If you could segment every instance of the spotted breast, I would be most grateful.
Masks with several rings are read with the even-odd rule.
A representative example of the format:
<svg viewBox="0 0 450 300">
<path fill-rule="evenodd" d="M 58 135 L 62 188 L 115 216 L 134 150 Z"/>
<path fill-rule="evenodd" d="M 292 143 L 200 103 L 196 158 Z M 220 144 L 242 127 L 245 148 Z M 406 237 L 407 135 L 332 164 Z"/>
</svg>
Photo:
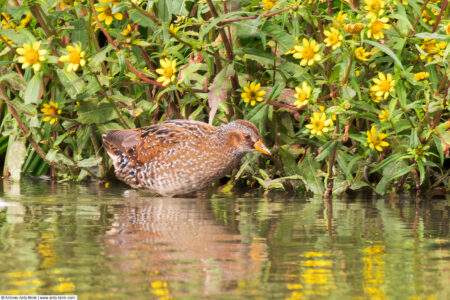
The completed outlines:
<svg viewBox="0 0 450 300">
<path fill-rule="evenodd" d="M 103 134 L 103 144 L 108 154 L 112 159 L 116 176 L 132 187 L 138 189 L 147 189 L 158 194 L 168 196 L 193 192 L 201 189 L 228 174 L 231 170 L 239 165 L 242 158 L 248 152 L 257 151 L 270 155 L 270 151 L 262 142 L 258 129 L 250 122 L 243 120 L 238 120 L 216 127 L 202 122 L 189 120 L 173 120 L 142 128 L 126 130 L 110 130 Z"/>
</svg>

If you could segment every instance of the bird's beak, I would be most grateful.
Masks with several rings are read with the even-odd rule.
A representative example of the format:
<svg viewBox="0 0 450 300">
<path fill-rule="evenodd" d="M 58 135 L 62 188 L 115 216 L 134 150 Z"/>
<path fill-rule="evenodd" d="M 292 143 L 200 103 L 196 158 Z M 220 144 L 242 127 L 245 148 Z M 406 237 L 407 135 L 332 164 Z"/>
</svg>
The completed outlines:
<svg viewBox="0 0 450 300">
<path fill-rule="evenodd" d="M 271 155 L 270 151 L 269 150 L 263 143 L 261 139 L 260 139 L 254 144 L 254 148 L 255 150 L 267 155 Z"/>
</svg>

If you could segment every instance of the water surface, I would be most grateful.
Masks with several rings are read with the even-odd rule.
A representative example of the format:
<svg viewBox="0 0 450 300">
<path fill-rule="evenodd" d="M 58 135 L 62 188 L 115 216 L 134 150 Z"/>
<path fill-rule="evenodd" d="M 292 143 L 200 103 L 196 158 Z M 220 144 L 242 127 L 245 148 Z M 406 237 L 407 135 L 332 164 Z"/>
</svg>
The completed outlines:
<svg viewBox="0 0 450 300">
<path fill-rule="evenodd" d="M 422 200 L 402 198 L 348 197 L 326 202 L 319 198 L 285 198 L 278 196 L 273 199 L 257 198 L 215 197 L 211 199 L 177 198 L 155 198 L 129 191 L 125 186 L 108 188 L 82 185 L 56 184 L 39 181 L 25 181 L 20 185 L 3 182 L 0 195 L 0 294 L 74 294 L 83 299 L 333 299 L 450 299 L 450 280 L 449 199 Z"/>
</svg>

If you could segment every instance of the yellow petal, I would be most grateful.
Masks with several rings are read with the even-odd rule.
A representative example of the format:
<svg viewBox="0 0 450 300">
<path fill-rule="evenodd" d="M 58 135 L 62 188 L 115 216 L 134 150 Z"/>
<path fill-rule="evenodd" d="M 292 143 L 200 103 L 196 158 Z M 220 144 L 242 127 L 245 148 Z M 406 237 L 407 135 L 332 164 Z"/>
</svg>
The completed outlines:
<svg viewBox="0 0 450 300">
<path fill-rule="evenodd" d="M 64 56 L 60 56 L 58 60 L 58 61 L 63 62 L 69 61 L 69 55 L 62 55 Z"/>
</svg>

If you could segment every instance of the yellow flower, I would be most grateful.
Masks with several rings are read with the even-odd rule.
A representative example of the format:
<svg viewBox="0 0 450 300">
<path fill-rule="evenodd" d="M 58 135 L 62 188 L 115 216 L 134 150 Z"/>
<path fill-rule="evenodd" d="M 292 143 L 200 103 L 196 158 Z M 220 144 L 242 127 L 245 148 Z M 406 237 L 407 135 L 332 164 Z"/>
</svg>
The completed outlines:
<svg viewBox="0 0 450 300">
<path fill-rule="evenodd" d="M 80 66 L 82 67 L 86 64 L 85 55 L 85 51 L 82 51 L 81 47 L 79 45 L 75 45 L 73 46 L 69 45 L 65 48 L 69 53 L 66 55 L 61 56 L 58 60 L 58 61 L 63 62 L 69 62 L 69 64 L 66 69 L 67 72 L 76 71 L 77 71 Z"/>
<path fill-rule="evenodd" d="M 169 32 L 173 35 L 177 35 L 175 34 L 179 31 L 180 27 L 176 26 L 178 27 L 174 27 L 174 24 L 170 24 L 169 28 Z"/>
<path fill-rule="evenodd" d="M 345 31 L 351 34 L 359 34 L 361 31 L 365 26 L 364 24 L 360 23 L 350 23 L 345 25 L 344 28 Z"/>
<path fill-rule="evenodd" d="M 376 94 L 376 92 L 372 91 L 370 91 L 369 94 L 371 100 L 377 103 L 381 100 L 383 100 L 383 98 L 382 97 L 378 97 Z"/>
<path fill-rule="evenodd" d="M 99 16 L 98 14 L 99 21 L 103 22 L 104 20 L 105 22 L 105 24 L 109 26 L 113 21 L 114 18 L 120 21 L 121 20 L 123 19 L 123 15 L 122 14 L 118 12 L 113 14 L 112 12 L 112 8 L 108 5 L 104 5 L 106 6 L 103 6 L 96 8 L 97 12 L 100 12 Z"/>
<path fill-rule="evenodd" d="M 434 59 L 439 59 L 445 54 L 443 53 L 445 52 L 441 51 L 447 47 L 447 43 L 445 42 L 441 42 L 437 43 L 435 42 L 437 41 L 433 40 L 426 39 L 424 43 L 419 47 L 426 53 L 428 53 L 425 55 L 421 54 L 420 57 L 423 61 L 426 57 L 429 63 L 430 62 Z"/>
<path fill-rule="evenodd" d="M 41 69 L 41 62 L 46 60 L 45 54 L 47 53 L 47 50 L 41 49 L 40 51 L 40 42 L 34 42 L 33 45 L 26 43 L 20 48 L 16 50 L 19 55 L 18 62 L 22 64 L 22 68 L 24 69 L 30 66 L 37 72 Z"/>
<path fill-rule="evenodd" d="M 383 151 L 383 147 L 385 147 L 389 146 L 389 143 L 385 141 L 382 140 L 387 137 L 387 134 L 379 133 L 378 135 L 375 128 L 372 124 L 371 130 L 367 132 L 367 140 L 371 149 L 375 149 L 380 152 Z"/>
<path fill-rule="evenodd" d="M 364 11 L 365 10 L 369 12 L 366 16 L 367 19 L 371 20 L 380 16 L 384 14 L 384 8 L 386 4 L 387 3 L 383 0 L 364 0 L 366 6 L 363 6 Z"/>
<path fill-rule="evenodd" d="M 431 25 L 433 25 L 436 21 L 436 20 L 438 13 L 434 9 L 427 5 L 426 9 L 423 10 L 422 15 L 423 19 L 422 17 L 423 22 L 427 23 L 427 22 Z M 433 16 L 430 16 L 430 15 L 427 10 L 428 8 L 431 12 Z"/>
<path fill-rule="evenodd" d="M 381 122 L 385 122 L 389 120 L 390 111 L 387 109 L 383 109 L 385 110 L 381 110 L 381 112 L 378 116 L 378 117 L 380 121 Z"/>
<path fill-rule="evenodd" d="M 130 24 L 128 24 L 126 28 L 120 33 L 124 36 L 125 36 L 129 35 L 131 33 L 132 29 Z"/>
<path fill-rule="evenodd" d="M 262 0 L 262 1 L 265 6 L 262 8 L 265 10 L 270 10 L 276 5 L 278 1 L 276 0 Z"/>
<path fill-rule="evenodd" d="M 383 29 L 389 29 L 391 25 L 387 24 L 386 23 L 390 20 L 386 17 L 382 17 L 384 18 L 377 18 L 373 19 L 371 23 L 369 25 L 369 30 L 367 31 L 367 35 L 370 39 L 372 37 L 375 39 L 380 39 L 384 38 Z"/>
<path fill-rule="evenodd" d="M 60 109 L 58 109 L 58 103 L 55 103 L 52 101 L 51 100 L 49 104 L 43 104 L 43 108 L 41 108 L 41 112 L 45 114 L 47 116 L 42 120 L 45 122 L 49 121 L 51 123 L 49 124 L 54 124 L 58 119 L 56 116 L 62 113 Z"/>
<path fill-rule="evenodd" d="M 348 14 L 345 14 L 341 11 L 339 11 L 338 15 L 334 17 L 334 19 L 342 28 L 345 24 L 345 21 L 348 16 Z"/>
<path fill-rule="evenodd" d="M 16 28 L 16 24 L 11 20 L 11 16 L 8 14 L 4 12 L 1 12 L 1 19 L 2 29 L 12 29 Z"/>
<path fill-rule="evenodd" d="M 355 72 L 356 77 L 359 77 L 360 73 L 359 69 L 358 71 L 357 69 Z"/>
<path fill-rule="evenodd" d="M 450 35 L 450 23 L 448 23 L 445 27 L 445 31 L 447 35 Z"/>
<path fill-rule="evenodd" d="M 294 97 L 296 97 L 296 100 L 294 104 L 292 104 L 298 108 L 302 107 L 308 104 L 310 95 L 311 95 L 311 87 L 304 81 L 301 88 L 299 87 L 295 87 L 296 94 L 294 94 Z"/>
<path fill-rule="evenodd" d="M 251 82 L 250 85 L 243 87 L 244 91 L 244 92 L 240 94 L 245 103 L 249 103 L 250 101 L 250 105 L 253 106 L 258 102 L 256 101 L 261 102 L 264 100 L 262 96 L 266 95 L 266 91 L 262 90 L 260 90 L 260 83 Z"/>
<path fill-rule="evenodd" d="M 368 56 L 369 56 L 373 53 L 369 52 L 366 52 L 365 48 L 362 46 L 361 46 L 356 49 L 355 48 L 354 54 L 357 59 L 363 61 L 369 61 Z"/>
<path fill-rule="evenodd" d="M 325 42 L 327 47 L 332 47 L 333 51 L 334 50 L 341 46 L 341 42 L 343 38 L 339 31 L 334 28 L 330 28 L 330 31 L 326 30 L 324 32 L 325 36 L 327 36 L 327 38 L 323 41 Z"/>
<path fill-rule="evenodd" d="M 423 80 L 429 78 L 429 73 L 427 72 L 419 72 L 414 74 L 414 79 L 417 81 Z"/>
<path fill-rule="evenodd" d="M 26 15 L 20 22 L 21 24 L 16 28 L 26 28 L 26 26 L 30 23 L 31 19 L 31 13 L 29 12 L 28 11 Z"/>
<path fill-rule="evenodd" d="M 385 101 L 389 97 L 390 91 L 391 93 L 394 89 L 395 84 L 395 80 L 392 79 L 392 76 L 389 72 L 386 76 L 384 73 L 380 72 L 378 74 L 378 78 L 373 78 L 372 80 L 374 81 L 375 85 L 373 85 L 370 89 L 370 91 L 374 92 L 377 97 L 383 97 Z"/>
<path fill-rule="evenodd" d="M 331 119 L 327 119 L 326 114 L 323 112 L 314 112 L 312 118 L 311 116 L 310 124 L 305 125 L 306 128 L 310 129 L 311 133 L 311 134 L 320 136 L 329 131 L 329 127 L 332 126 L 333 122 Z"/>
<path fill-rule="evenodd" d="M 70 0 L 60 0 L 58 1 L 61 9 L 64 10 L 68 8 L 72 8 L 70 7 L 77 5 L 76 1 Z"/>
<path fill-rule="evenodd" d="M 1 38 L 4 40 L 0 40 L 1 41 L 6 42 L 4 43 L 12 44 L 13 42 L 14 41 L 10 40 L 5 36 L 1 36 Z"/>
<path fill-rule="evenodd" d="M 321 56 L 317 53 L 320 49 L 320 44 L 319 46 L 313 38 L 310 42 L 305 38 L 303 38 L 302 43 L 302 45 L 298 45 L 293 48 L 297 52 L 293 54 L 293 57 L 301 60 L 300 63 L 301 66 L 306 66 L 306 65 L 310 66 L 317 62 L 321 60 Z"/>
<path fill-rule="evenodd" d="M 176 59 L 172 60 L 171 60 L 167 58 L 163 58 L 165 59 L 160 59 L 160 68 L 159 68 L 155 71 L 162 76 L 157 78 L 157 81 L 162 83 L 163 86 L 167 86 L 175 80 L 175 75 L 177 71 L 176 67 L 176 63 L 177 63 Z"/>
</svg>

